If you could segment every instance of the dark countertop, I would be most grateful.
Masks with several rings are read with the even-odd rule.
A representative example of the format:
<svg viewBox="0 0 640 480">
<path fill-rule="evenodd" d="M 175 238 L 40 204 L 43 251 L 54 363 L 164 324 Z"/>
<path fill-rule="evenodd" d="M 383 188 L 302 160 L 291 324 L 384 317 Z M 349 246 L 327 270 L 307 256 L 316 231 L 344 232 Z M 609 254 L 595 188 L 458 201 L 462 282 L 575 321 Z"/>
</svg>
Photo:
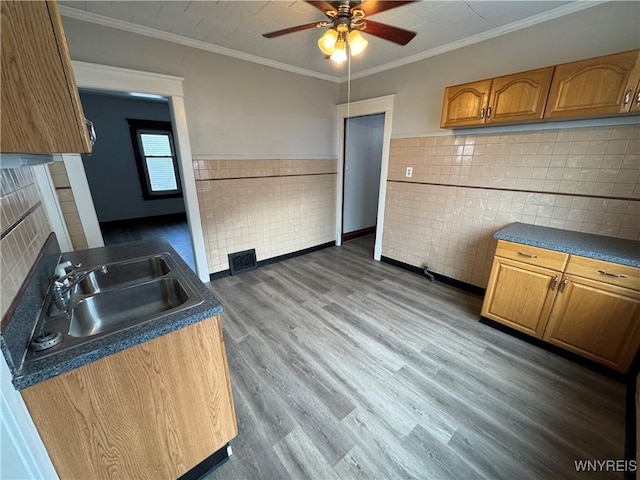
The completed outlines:
<svg viewBox="0 0 640 480">
<path fill-rule="evenodd" d="M 202 303 L 182 311 L 172 313 L 155 320 L 146 322 L 115 333 L 103 336 L 74 347 L 54 353 L 42 358 L 32 359 L 27 356 L 20 367 L 14 373 L 13 384 L 19 390 L 26 388 L 120 351 L 172 332 L 223 312 L 222 304 L 201 281 L 164 239 L 149 239 L 140 241 L 73 252 L 62 253 L 61 261 L 69 260 L 73 263 L 82 263 L 83 267 L 96 266 L 166 252 L 170 253 L 181 274 L 204 299 Z"/>
<path fill-rule="evenodd" d="M 567 253 L 629 266 L 640 267 L 640 242 L 636 241 L 585 233 L 520 223 L 514 223 L 495 233 L 493 238 Z"/>
</svg>

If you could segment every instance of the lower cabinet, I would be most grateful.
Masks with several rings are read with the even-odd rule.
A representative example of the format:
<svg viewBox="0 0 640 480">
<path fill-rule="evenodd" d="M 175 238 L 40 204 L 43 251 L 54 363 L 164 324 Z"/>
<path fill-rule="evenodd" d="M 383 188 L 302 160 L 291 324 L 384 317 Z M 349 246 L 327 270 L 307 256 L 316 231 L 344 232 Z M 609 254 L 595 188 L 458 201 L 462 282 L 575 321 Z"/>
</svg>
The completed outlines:
<svg viewBox="0 0 640 480">
<path fill-rule="evenodd" d="M 559 274 L 553 270 L 529 265 L 495 256 L 494 260 L 490 282 L 482 314 L 487 317 L 500 322 L 515 329 L 536 337 L 541 338 L 545 329 L 555 295 L 554 291 L 550 287 Z"/>
<path fill-rule="evenodd" d="M 640 269 L 512 243 L 499 241 L 482 310 L 483 316 L 622 372 L 627 371 L 640 345 Z M 566 261 L 562 261 L 558 255 L 565 255 Z M 517 254 L 524 261 L 514 260 Z"/>
<path fill-rule="evenodd" d="M 563 281 L 563 292 L 557 296 L 543 339 L 553 344 L 620 371 L 626 371 L 636 352 L 640 339 L 640 292 L 584 278 L 566 275 Z"/>
<path fill-rule="evenodd" d="M 20 391 L 60 478 L 132 478 L 143 479 L 178 478 L 211 455 L 237 435 L 237 428 L 225 352 L 221 334 L 220 319 L 216 316 L 101 359 Z"/>
</svg>

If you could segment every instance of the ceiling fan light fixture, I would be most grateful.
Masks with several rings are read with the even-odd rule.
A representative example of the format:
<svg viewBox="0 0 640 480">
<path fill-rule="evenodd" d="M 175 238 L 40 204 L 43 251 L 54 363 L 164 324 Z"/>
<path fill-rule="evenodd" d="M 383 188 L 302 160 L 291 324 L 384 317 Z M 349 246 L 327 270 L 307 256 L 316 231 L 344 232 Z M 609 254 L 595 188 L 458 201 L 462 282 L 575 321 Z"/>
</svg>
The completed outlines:
<svg viewBox="0 0 640 480">
<path fill-rule="evenodd" d="M 318 41 L 318 46 L 321 51 L 326 55 L 332 55 L 336 46 L 336 43 L 338 39 L 338 32 L 330 27 Z"/>
<path fill-rule="evenodd" d="M 341 33 L 336 41 L 335 48 L 330 58 L 336 63 L 340 64 L 347 60 L 346 43 L 344 37 Z"/>
<path fill-rule="evenodd" d="M 363 52 L 366 48 L 369 42 L 362 36 L 358 30 L 352 30 L 348 35 L 349 51 L 352 56 L 356 56 Z"/>
</svg>

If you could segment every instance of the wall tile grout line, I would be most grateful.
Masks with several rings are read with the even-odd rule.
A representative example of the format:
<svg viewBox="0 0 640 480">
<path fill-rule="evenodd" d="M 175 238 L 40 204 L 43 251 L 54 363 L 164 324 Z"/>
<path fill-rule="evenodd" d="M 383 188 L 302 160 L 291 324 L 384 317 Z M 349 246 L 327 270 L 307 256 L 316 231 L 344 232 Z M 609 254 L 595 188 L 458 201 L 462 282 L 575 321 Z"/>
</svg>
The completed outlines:
<svg viewBox="0 0 640 480">
<path fill-rule="evenodd" d="M 39 207 L 43 204 L 40 200 L 21 215 L 10 225 L 1 231 L 0 236 L 0 240 L 4 239 L 8 235 L 16 228 L 32 213 Z"/>
<path fill-rule="evenodd" d="M 548 194 L 561 196 L 565 196 L 611 200 L 635 201 L 640 203 L 640 198 L 626 197 L 604 196 L 600 195 L 571 193 L 522 189 L 512 188 L 489 187 L 485 186 L 462 185 L 443 183 L 423 182 L 395 180 L 388 180 L 389 183 L 411 184 L 437 186 L 463 188 L 498 191 L 523 193 L 544 194 L 542 195 Z"/>
<path fill-rule="evenodd" d="M 208 178 L 204 178 L 196 179 L 196 182 L 208 181 L 229 180 L 240 180 L 253 179 L 276 178 L 282 178 L 297 177 L 312 176 L 337 175 L 337 172 L 328 172 L 326 173 L 309 173 L 299 174 L 277 175 L 248 176 L 244 177 L 228 177 Z"/>
</svg>

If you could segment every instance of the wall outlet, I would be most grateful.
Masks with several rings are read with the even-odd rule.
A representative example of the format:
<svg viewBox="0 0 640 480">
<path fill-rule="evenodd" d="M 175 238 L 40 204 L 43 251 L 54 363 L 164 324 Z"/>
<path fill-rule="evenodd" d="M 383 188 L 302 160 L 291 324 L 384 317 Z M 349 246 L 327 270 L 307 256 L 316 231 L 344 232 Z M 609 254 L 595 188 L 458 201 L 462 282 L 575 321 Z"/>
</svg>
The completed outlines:
<svg viewBox="0 0 640 480">
<path fill-rule="evenodd" d="M 404 175 L 408 178 L 411 178 L 413 174 L 413 167 L 407 167 L 406 170 L 406 174 Z"/>
</svg>

